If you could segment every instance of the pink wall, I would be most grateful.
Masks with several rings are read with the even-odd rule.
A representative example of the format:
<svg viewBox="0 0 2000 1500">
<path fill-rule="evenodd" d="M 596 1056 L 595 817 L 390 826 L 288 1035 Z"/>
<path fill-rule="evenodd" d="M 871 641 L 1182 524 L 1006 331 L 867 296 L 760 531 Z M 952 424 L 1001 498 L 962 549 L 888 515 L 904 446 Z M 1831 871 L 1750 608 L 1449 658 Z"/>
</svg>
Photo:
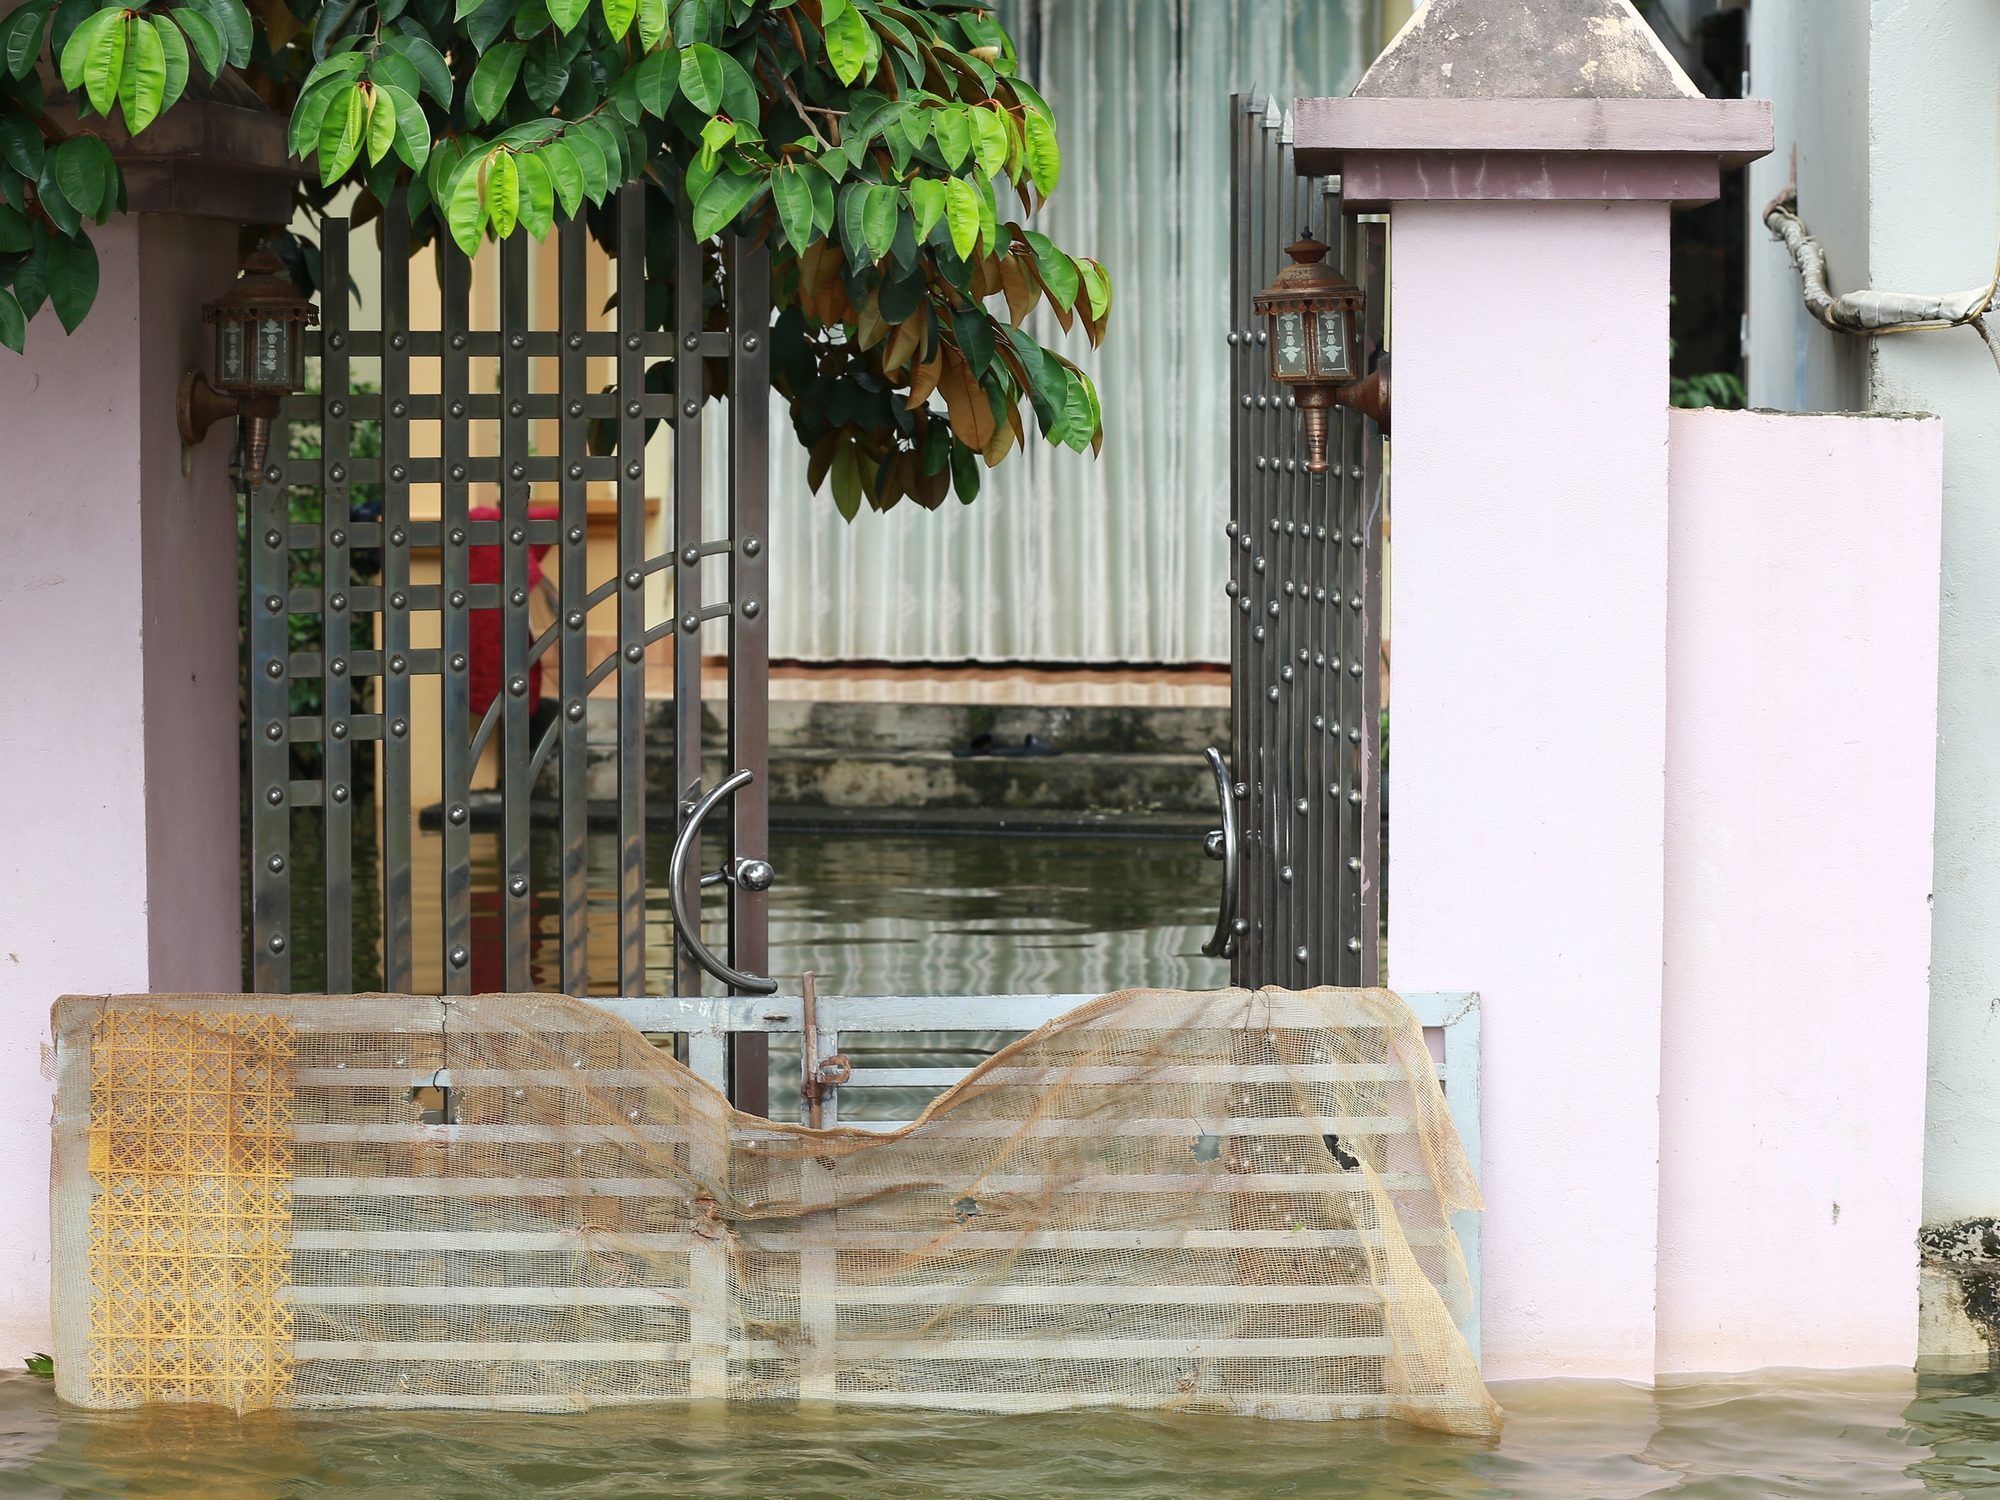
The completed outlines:
<svg viewBox="0 0 2000 1500">
<path fill-rule="evenodd" d="M 1394 689 L 1389 978 L 1400 989 L 1479 989 L 1484 1005 L 1484 1367 L 1489 1378 L 1565 1375 L 1651 1380 L 1654 1370 L 1667 591 L 1667 416 L 1668 207 L 1663 203 L 1427 203 L 1396 205 L 1392 262 L 1396 367 Z"/>
<path fill-rule="evenodd" d="M 50 1091 L 40 1060 L 51 1001 L 64 992 L 238 987 L 233 516 L 222 437 L 196 452 L 192 477 L 183 478 L 172 408 L 179 371 L 199 357 L 199 304 L 226 284 L 237 261 L 233 226 L 133 215 L 92 231 L 101 262 L 101 291 L 89 319 L 69 338 L 46 308 L 30 327 L 26 358 L 0 353 L 0 451 L 7 455 L 0 497 L 0 636 L 9 648 L 0 713 L 0 1198 L 8 1228 L 0 1240 L 0 1351 L 48 1348 L 47 1211 Z"/>
<path fill-rule="evenodd" d="M 1936 419 L 1699 411 L 1672 414 L 1671 466 L 1666 973 L 1662 1035 L 1658 1368 L 1664 1372 L 1910 1363 L 1915 1356 L 1929 952 L 1943 424 Z"/>
</svg>

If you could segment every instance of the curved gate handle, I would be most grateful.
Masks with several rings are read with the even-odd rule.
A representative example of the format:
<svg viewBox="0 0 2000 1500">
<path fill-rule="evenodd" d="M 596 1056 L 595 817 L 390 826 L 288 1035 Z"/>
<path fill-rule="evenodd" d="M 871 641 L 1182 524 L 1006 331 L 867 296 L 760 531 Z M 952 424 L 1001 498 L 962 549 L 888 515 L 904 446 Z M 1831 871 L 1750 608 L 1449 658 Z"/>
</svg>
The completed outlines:
<svg viewBox="0 0 2000 1500">
<path fill-rule="evenodd" d="M 1222 860 L 1224 867 L 1219 915 L 1213 936 L 1201 949 L 1204 954 L 1213 957 L 1232 957 L 1236 938 L 1246 926 L 1236 915 L 1239 862 L 1239 834 L 1235 802 L 1226 765 L 1219 750 L 1210 746 L 1204 754 L 1215 777 L 1223 827 L 1206 835 L 1203 848 L 1209 857 Z"/>
<path fill-rule="evenodd" d="M 746 769 L 738 770 L 695 803 L 675 841 L 671 857 L 669 875 L 669 898 L 676 931 L 690 954 L 702 968 L 734 990 L 757 994 L 773 994 L 779 988 L 776 979 L 744 973 L 729 966 L 708 949 L 700 939 L 698 913 L 691 921 L 685 903 L 683 874 L 691 845 L 709 811 L 719 800 L 752 781 L 755 774 Z M 755 889 L 769 886 L 768 878 L 758 886 L 746 877 L 740 883 Z M 749 877 L 749 866 L 763 862 L 745 860 L 742 876 Z M 766 865 L 757 874 L 768 874 Z"/>
</svg>

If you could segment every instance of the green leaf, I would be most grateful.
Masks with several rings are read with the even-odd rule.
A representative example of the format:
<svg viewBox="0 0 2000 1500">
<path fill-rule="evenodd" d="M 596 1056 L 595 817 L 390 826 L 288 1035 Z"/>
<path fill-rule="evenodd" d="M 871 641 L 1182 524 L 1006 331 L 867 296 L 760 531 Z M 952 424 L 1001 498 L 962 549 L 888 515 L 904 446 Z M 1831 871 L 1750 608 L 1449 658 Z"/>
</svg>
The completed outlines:
<svg viewBox="0 0 2000 1500">
<path fill-rule="evenodd" d="M 57 237 L 50 242 L 47 263 L 47 286 L 49 299 L 67 333 L 73 333 L 87 314 L 99 288 L 99 265 L 94 245 L 81 233 Z"/>
<path fill-rule="evenodd" d="M 288 129 L 289 154 L 302 159 L 316 149 L 319 137 L 326 115 L 336 99 L 345 97 L 352 85 L 344 76 L 326 80 L 301 94 L 292 111 Z"/>
<path fill-rule="evenodd" d="M 47 299 L 47 259 L 51 238 L 45 225 L 38 221 L 31 224 L 33 243 L 27 258 L 14 272 L 14 291 L 26 318 L 32 320 Z"/>
<path fill-rule="evenodd" d="M 637 11 L 637 0 L 601 0 L 604 18 L 614 40 L 622 40 L 630 29 Z"/>
<path fill-rule="evenodd" d="M 107 117 L 118 98 L 119 86 L 123 76 L 129 29 L 122 11 L 114 9 L 98 13 L 109 18 L 107 23 L 99 26 L 92 38 L 83 66 L 83 83 L 93 109 Z"/>
<path fill-rule="evenodd" d="M 512 233 L 519 216 L 519 178 L 512 154 L 496 150 L 489 159 L 486 168 L 485 203 L 496 239 L 505 239 Z"/>
<path fill-rule="evenodd" d="M 831 232 L 835 222 L 835 188 L 833 179 L 816 163 L 805 163 L 799 169 L 812 194 L 813 225 L 820 231 Z"/>
<path fill-rule="evenodd" d="M 858 512 L 863 495 L 857 453 L 852 442 L 844 437 L 838 442 L 831 464 L 830 473 L 835 503 L 843 518 L 851 522 Z"/>
<path fill-rule="evenodd" d="M 369 164 L 379 164 L 396 142 L 397 108 L 391 90 L 379 86 L 372 89 L 372 105 L 367 124 L 367 150 Z"/>
<path fill-rule="evenodd" d="M 848 97 L 848 115 L 842 126 L 843 141 L 852 145 L 857 151 L 863 149 L 872 138 L 910 109 L 910 100 L 895 99 L 867 90 L 856 90 Z"/>
<path fill-rule="evenodd" d="M 998 174 L 1006 163 L 1010 145 L 1006 123 L 998 111 L 985 108 L 973 108 L 966 112 L 971 129 L 973 155 L 981 173 L 989 178 Z"/>
<path fill-rule="evenodd" d="M 680 91 L 702 115 L 712 115 L 721 104 L 723 79 L 720 54 L 706 44 L 696 43 L 681 51 Z"/>
<path fill-rule="evenodd" d="M 1079 372 L 1065 368 L 1066 400 L 1063 415 L 1050 437 L 1080 453 L 1089 446 L 1098 424 L 1093 393 Z"/>
<path fill-rule="evenodd" d="M 717 117 L 709 120 L 704 124 L 701 135 L 702 143 L 701 161 L 712 168 L 717 152 L 735 140 L 737 127 L 733 121 Z"/>
<path fill-rule="evenodd" d="M 993 185 L 990 180 L 982 177 L 975 180 L 975 195 L 979 214 L 981 242 L 986 253 L 992 254 L 998 243 L 998 214 Z"/>
<path fill-rule="evenodd" d="M 624 157 L 629 142 L 622 132 L 616 131 L 604 117 L 596 116 L 579 122 L 580 130 L 594 140 L 604 157 L 607 190 L 628 179 L 628 163 Z"/>
<path fill-rule="evenodd" d="M 179 29 L 166 17 L 155 15 L 150 18 L 163 52 L 166 71 L 164 95 L 160 108 L 162 113 L 172 108 L 184 91 L 189 73 L 189 54 L 187 44 Z"/>
<path fill-rule="evenodd" d="M 0 156 L 25 178 L 32 181 L 40 176 L 45 148 L 41 131 L 27 115 L 9 110 L 0 112 Z"/>
<path fill-rule="evenodd" d="M 573 30 L 588 8 L 588 0 L 546 0 L 552 20 L 558 29 L 566 35 Z"/>
<path fill-rule="evenodd" d="M 1034 253 L 1038 272 L 1051 300 L 1060 308 L 1067 309 L 1073 306 L 1080 286 L 1080 278 L 1075 264 L 1055 246 L 1047 236 L 1029 229 L 1024 234 Z"/>
<path fill-rule="evenodd" d="M 940 155 L 949 169 L 956 172 L 971 150 L 972 140 L 972 129 L 967 110 L 960 105 L 933 111 L 932 130 Z"/>
<path fill-rule="evenodd" d="M 85 18 L 70 34 L 59 61 L 59 72 L 66 89 L 75 92 L 84 88 L 85 72 L 91 50 L 105 29 L 119 22 L 120 14 L 109 9 L 96 11 Z"/>
<path fill-rule="evenodd" d="M 1031 180 L 1037 192 L 1045 199 L 1052 193 L 1060 176 L 1061 162 L 1054 125 L 1043 115 L 1031 109 L 1026 114 L 1024 130 L 1024 157 Z"/>
<path fill-rule="evenodd" d="M 970 504 L 979 494 L 982 478 L 978 454 L 954 436 L 951 445 L 951 466 L 954 488 L 962 504 Z"/>
<path fill-rule="evenodd" d="M 961 260 L 970 260 L 980 234 L 979 193 L 968 180 L 954 177 L 945 183 L 946 219 L 954 248 Z"/>
<path fill-rule="evenodd" d="M 563 44 L 555 36 L 544 36 L 530 46 L 523 67 L 523 87 L 530 100 L 540 110 L 552 109 L 563 96 L 571 76 L 570 66 L 562 56 Z"/>
<path fill-rule="evenodd" d="M 208 79 L 214 80 L 225 60 L 226 50 L 224 41 L 206 16 L 192 6 L 182 6 L 173 11 L 172 17 L 182 31 Z"/>
<path fill-rule="evenodd" d="M 909 182 L 908 191 L 915 219 L 916 237 L 920 242 L 927 239 L 938 220 L 946 210 L 946 185 L 942 180 L 919 177 Z"/>
<path fill-rule="evenodd" d="M 761 118 L 761 107 L 755 83 L 735 57 L 726 52 L 718 52 L 722 82 L 720 108 L 743 128 L 739 130 L 739 138 L 753 138 L 759 134 L 756 128 Z"/>
<path fill-rule="evenodd" d="M 384 83 L 377 86 L 378 97 L 386 101 L 393 101 L 395 138 L 394 143 L 397 154 L 414 172 L 422 172 L 432 147 L 428 122 L 417 99 L 397 85 Z"/>
<path fill-rule="evenodd" d="M 322 183 L 329 186 L 347 172 L 361 150 L 366 122 L 366 102 L 360 85 L 356 84 L 343 91 L 329 107 L 322 123 L 318 145 Z"/>
<path fill-rule="evenodd" d="M 52 6 L 30 4 L 17 9 L 0 28 L 0 62 L 12 77 L 25 78 L 38 59 L 51 16 Z"/>
<path fill-rule="evenodd" d="M 469 158 L 461 165 L 451 190 L 446 212 L 447 224 L 457 245 L 469 257 L 476 254 L 487 217 L 487 209 L 481 194 L 481 165 L 477 159 Z"/>
<path fill-rule="evenodd" d="M 44 157 L 42 172 L 36 183 L 36 193 L 39 204 L 52 223 L 65 235 L 77 234 L 81 221 L 79 211 L 69 202 L 56 178 L 56 152 L 47 152 Z"/>
<path fill-rule="evenodd" d="M 574 128 L 563 137 L 563 143 L 570 149 L 579 167 L 585 196 L 593 203 L 602 203 L 610 183 L 602 148 L 588 132 Z"/>
<path fill-rule="evenodd" d="M 17 353 L 23 353 L 25 344 L 26 320 L 19 304 L 11 292 L 0 287 L 0 342 Z"/>
<path fill-rule="evenodd" d="M 485 0 L 465 20 L 462 28 L 464 36 L 473 43 L 474 50 L 482 55 L 506 29 L 513 16 L 517 0 Z"/>
<path fill-rule="evenodd" d="M 665 118 L 678 92 L 680 71 L 680 55 L 670 50 L 650 52 L 632 73 L 636 95 L 643 109 L 658 118 Z"/>
<path fill-rule="evenodd" d="M 474 123 L 498 118 L 518 75 L 526 50 L 524 43 L 511 40 L 495 45 L 481 57 L 473 73 L 468 92 L 468 116 Z"/>
<path fill-rule="evenodd" d="M 207 15 L 226 43 L 228 63 L 239 68 L 246 66 L 251 59 L 254 37 L 250 15 L 240 0 L 201 0 Z"/>
<path fill-rule="evenodd" d="M 523 154 L 511 158 L 518 178 L 518 216 L 520 222 L 537 241 L 543 239 L 553 225 L 555 200 L 552 181 L 544 161 L 536 154 Z"/>
<path fill-rule="evenodd" d="M 379 86 L 391 85 L 414 99 L 422 92 L 423 82 L 421 74 L 408 58 L 384 48 L 368 64 L 369 78 Z"/>
<path fill-rule="evenodd" d="M 26 252 L 32 244 L 32 234 L 29 222 L 19 210 L 9 205 L 0 204 L 0 255 Z"/>
<path fill-rule="evenodd" d="M 639 0 L 637 16 L 641 46 L 649 53 L 653 53 L 670 36 L 667 0 Z"/>
<path fill-rule="evenodd" d="M 740 176 L 724 171 L 710 181 L 695 204 L 693 231 L 696 239 L 706 239 L 720 232 L 736 218 L 740 212 L 762 193 L 765 183 L 760 176 Z"/>
<path fill-rule="evenodd" d="M 1111 303 L 1111 284 L 1107 274 L 1100 265 L 1090 260 L 1081 260 L 1076 262 L 1089 303 L 1090 309 L 1089 317 L 1094 322 L 1103 318 L 1108 311 Z"/>
<path fill-rule="evenodd" d="M 511 25 L 515 36 L 530 41 L 550 28 L 553 20 L 548 13 L 545 0 L 523 0 L 519 8 L 513 15 Z"/>
<path fill-rule="evenodd" d="M 453 101 L 454 85 L 449 68 L 441 54 L 428 40 L 419 36 L 396 36 L 384 43 L 384 48 L 405 59 L 415 67 L 421 77 L 424 91 L 443 107 L 449 109 Z"/>
<path fill-rule="evenodd" d="M 871 33 L 860 15 L 847 0 L 836 0 L 836 3 L 823 3 L 823 28 L 829 62 L 841 84 L 851 85 L 860 77 L 867 64 L 871 48 Z"/>
<path fill-rule="evenodd" d="M 773 171 L 770 182 L 780 222 L 788 241 L 795 251 L 802 251 L 811 243 L 814 217 L 813 194 L 800 168 L 787 164 Z"/>
<path fill-rule="evenodd" d="M 62 143 L 55 151 L 56 179 L 69 203 L 82 215 L 95 217 L 103 206 L 106 184 L 103 163 L 109 156 L 108 149 L 94 136 L 76 136 Z"/>
<path fill-rule="evenodd" d="M 893 185 L 879 184 L 866 187 L 862 213 L 862 230 L 868 247 L 878 260 L 889 253 L 895 239 L 898 211 L 902 202 L 899 190 Z"/>
<path fill-rule="evenodd" d="M 125 56 L 119 82 L 119 100 L 124 110 L 127 130 L 136 136 L 157 116 L 163 101 L 167 75 L 163 46 L 155 29 L 142 18 L 135 18 L 129 29 Z"/>
<path fill-rule="evenodd" d="M 574 217 L 583 199 L 584 181 L 577 157 L 565 140 L 559 139 L 546 143 L 535 154 L 544 164 L 565 219 Z"/>
</svg>

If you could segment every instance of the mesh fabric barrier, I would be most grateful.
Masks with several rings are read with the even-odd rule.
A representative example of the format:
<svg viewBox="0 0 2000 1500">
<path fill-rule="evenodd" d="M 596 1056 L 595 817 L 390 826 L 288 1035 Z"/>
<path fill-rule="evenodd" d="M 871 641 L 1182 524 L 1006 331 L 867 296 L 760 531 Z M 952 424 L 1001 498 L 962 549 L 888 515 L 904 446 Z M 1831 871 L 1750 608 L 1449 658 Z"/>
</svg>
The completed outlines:
<svg viewBox="0 0 2000 1500">
<path fill-rule="evenodd" d="M 87 998 L 57 1004 L 57 1392 L 84 1407 L 206 1400 L 240 1408 L 449 1407 L 551 1411 L 615 1402 L 806 1401 L 1013 1412 L 1110 1405 L 1320 1420 L 1388 1416 L 1455 1433 L 1492 1434 L 1500 1419 L 1453 1320 L 1467 1312 L 1467 1277 L 1447 1213 L 1480 1204 L 1416 1020 L 1389 991 L 1125 991 L 1077 1009 L 995 1055 L 900 1133 L 808 1129 L 747 1117 L 618 1017 L 561 996 Z"/>
</svg>

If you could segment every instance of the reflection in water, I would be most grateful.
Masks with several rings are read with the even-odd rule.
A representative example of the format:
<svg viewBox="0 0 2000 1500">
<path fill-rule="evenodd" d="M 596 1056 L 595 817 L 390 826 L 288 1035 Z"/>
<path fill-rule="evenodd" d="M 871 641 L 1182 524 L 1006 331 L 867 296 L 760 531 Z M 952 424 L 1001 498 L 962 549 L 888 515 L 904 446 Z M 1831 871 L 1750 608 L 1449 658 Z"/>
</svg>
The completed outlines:
<svg viewBox="0 0 2000 1500">
<path fill-rule="evenodd" d="M 1618 1500 L 1645 1495 L 1711 1500 L 1793 1497 L 2000 1496 L 2000 1375 L 1920 1375 L 1901 1372 L 1778 1372 L 1677 1383 L 1653 1392 L 1606 1382 L 1526 1382 L 1496 1386 L 1509 1423 L 1498 1444 L 1450 1438 L 1380 1422 L 1325 1425 L 1102 1412 L 1029 1417 L 727 1409 L 601 1411 L 579 1416 L 356 1412 L 238 1417 L 202 1408 L 97 1414 L 57 1408 L 47 1383 L 0 1376 L 0 1496 L 201 1496 L 204 1500 L 319 1495 L 574 1499 L 673 1495 L 759 1500 L 769 1497 L 887 1500 L 948 1495 L 1010 1500 L 1081 1494 L 1141 1497 L 1435 1497 L 1439 1500 Z"/>
<path fill-rule="evenodd" d="M 777 831 L 769 855 L 779 877 L 769 896 L 772 964 L 784 992 L 797 993 L 799 973 L 812 968 L 827 993 L 887 994 L 1101 993 L 1128 987 L 1208 988 L 1227 983 L 1227 964 L 1199 953 L 1214 924 L 1221 867 L 1203 856 L 1199 840 L 967 834 L 892 835 Z M 593 994 L 616 994 L 616 833 L 597 829 L 588 841 L 590 956 Z M 534 830 L 531 875 L 538 936 L 531 956 L 538 989 L 559 988 L 559 838 L 553 829 Z M 498 836 L 478 833 L 473 838 L 475 906 L 474 989 L 499 990 Z M 425 833 L 414 840 L 413 865 L 418 993 L 438 988 L 440 836 Z M 671 930 L 666 881 L 671 842 L 657 831 L 648 840 L 648 990 L 658 994 L 670 988 Z M 723 952 L 725 897 L 718 888 L 705 898 L 705 938 Z M 707 864 L 720 861 L 711 841 Z"/>
</svg>

